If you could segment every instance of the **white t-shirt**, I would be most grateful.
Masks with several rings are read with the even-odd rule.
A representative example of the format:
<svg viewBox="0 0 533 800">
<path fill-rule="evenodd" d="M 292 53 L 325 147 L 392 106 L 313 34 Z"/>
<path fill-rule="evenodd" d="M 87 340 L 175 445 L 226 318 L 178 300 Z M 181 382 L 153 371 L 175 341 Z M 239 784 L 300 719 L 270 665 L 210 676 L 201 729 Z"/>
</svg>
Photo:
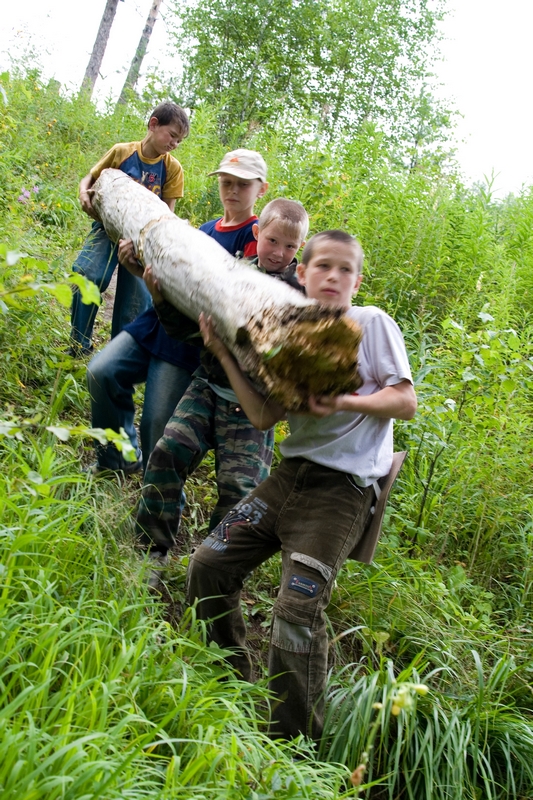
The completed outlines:
<svg viewBox="0 0 533 800">
<path fill-rule="evenodd" d="M 352 475 L 360 486 L 368 486 L 388 473 L 392 464 L 393 446 L 393 420 L 342 411 L 321 419 L 307 415 L 288 413 L 291 435 L 279 445 L 284 457 L 303 457 L 314 462 Z M 375 306 L 353 307 L 346 313 L 363 327 L 363 335 L 358 354 L 358 368 L 363 384 L 358 391 L 358 395 L 370 395 L 385 387 L 397 384 L 404 380 L 412 381 L 411 373 L 404 342 L 400 329 L 391 317 Z"/>
</svg>

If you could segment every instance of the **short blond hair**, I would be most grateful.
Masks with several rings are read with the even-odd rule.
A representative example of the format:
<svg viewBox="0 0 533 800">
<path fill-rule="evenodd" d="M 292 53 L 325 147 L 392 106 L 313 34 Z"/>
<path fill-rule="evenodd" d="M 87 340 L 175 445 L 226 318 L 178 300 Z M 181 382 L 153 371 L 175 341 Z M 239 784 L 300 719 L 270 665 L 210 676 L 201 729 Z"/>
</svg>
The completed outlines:
<svg viewBox="0 0 533 800">
<path fill-rule="evenodd" d="M 364 254 L 361 244 L 356 238 L 347 232 L 339 229 L 333 229 L 320 232 L 311 237 L 304 247 L 301 258 L 302 264 L 306 265 L 312 259 L 315 247 L 318 241 L 323 239 L 335 241 L 353 246 L 358 274 L 362 273 Z"/>
<path fill-rule="evenodd" d="M 283 198 L 278 198 L 269 202 L 262 210 L 258 220 L 258 225 L 259 231 L 264 231 L 268 226 L 274 222 L 278 222 L 282 224 L 289 234 L 298 239 L 299 243 L 303 242 L 307 235 L 309 228 L 309 220 L 308 215 L 304 207 L 296 201 L 290 200 Z"/>
</svg>

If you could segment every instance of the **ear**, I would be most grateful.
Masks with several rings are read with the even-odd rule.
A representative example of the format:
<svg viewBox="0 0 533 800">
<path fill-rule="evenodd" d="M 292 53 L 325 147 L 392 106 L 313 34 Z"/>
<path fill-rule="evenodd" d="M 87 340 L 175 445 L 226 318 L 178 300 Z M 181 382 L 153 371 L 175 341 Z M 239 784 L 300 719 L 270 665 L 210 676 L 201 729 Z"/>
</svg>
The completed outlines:
<svg viewBox="0 0 533 800">
<path fill-rule="evenodd" d="M 148 128 L 150 131 L 154 131 L 155 129 L 159 127 L 159 120 L 155 117 L 151 117 L 148 124 Z"/>
<path fill-rule="evenodd" d="M 259 230 L 257 222 L 252 225 L 252 232 L 254 237 L 257 242 L 258 239 L 258 234 Z"/>
<path fill-rule="evenodd" d="M 296 274 L 298 281 L 302 286 L 306 286 L 306 266 L 302 263 L 298 263 L 296 270 Z"/>
<path fill-rule="evenodd" d="M 363 280 L 363 275 L 359 274 L 355 282 L 353 293 L 354 297 L 356 295 L 358 291 Z"/>
<path fill-rule="evenodd" d="M 257 196 L 259 198 L 264 196 L 267 191 L 269 186 L 268 182 L 263 182 L 261 188 Z"/>
</svg>

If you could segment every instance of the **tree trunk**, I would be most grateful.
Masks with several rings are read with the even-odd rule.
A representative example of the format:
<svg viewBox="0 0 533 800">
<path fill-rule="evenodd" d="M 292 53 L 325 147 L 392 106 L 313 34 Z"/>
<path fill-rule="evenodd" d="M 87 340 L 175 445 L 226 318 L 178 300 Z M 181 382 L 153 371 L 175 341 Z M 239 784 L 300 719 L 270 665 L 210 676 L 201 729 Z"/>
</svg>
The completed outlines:
<svg viewBox="0 0 533 800">
<path fill-rule="evenodd" d="M 201 312 L 212 315 L 217 332 L 244 368 L 261 387 L 265 394 L 273 397 L 289 410 L 305 410 L 310 395 L 352 393 L 361 385 L 357 369 L 357 348 L 362 335 L 359 326 L 340 311 L 319 305 L 291 287 L 256 270 L 245 261 L 236 260 L 213 239 L 172 214 L 164 202 L 118 170 L 106 169 L 93 186 L 93 203 L 111 240 L 131 239 L 142 262 L 151 265 L 165 299 L 195 321 Z"/>
<path fill-rule="evenodd" d="M 162 0 L 153 0 L 149 14 L 135 54 L 123 87 L 117 105 L 126 103 L 128 90 L 133 90 L 138 80 L 141 66 L 147 50 L 148 45 L 158 14 Z"/>
<path fill-rule="evenodd" d="M 81 92 L 87 92 L 91 98 L 100 69 L 117 8 L 119 0 L 107 0 L 103 15 L 101 19 L 97 35 L 81 87 Z"/>
</svg>

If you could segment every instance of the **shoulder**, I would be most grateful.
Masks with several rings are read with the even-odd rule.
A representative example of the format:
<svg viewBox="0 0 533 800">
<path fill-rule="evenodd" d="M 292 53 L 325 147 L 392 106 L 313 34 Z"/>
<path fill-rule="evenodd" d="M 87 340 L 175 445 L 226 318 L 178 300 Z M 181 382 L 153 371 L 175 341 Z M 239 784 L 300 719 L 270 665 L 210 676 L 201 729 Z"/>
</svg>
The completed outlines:
<svg viewBox="0 0 533 800">
<path fill-rule="evenodd" d="M 223 218 L 222 217 L 203 224 L 200 228 L 203 232 L 209 235 L 234 256 L 238 254 L 248 257 L 256 255 L 256 241 L 253 235 L 253 225 L 257 220 L 257 216 L 253 216 L 241 224 L 230 226 L 222 225 Z"/>
<path fill-rule="evenodd" d="M 163 159 L 169 176 L 174 175 L 178 175 L 183 173 L 183 168 L 180 162 L 173 156 L 169 153 L 163 154 Z"/>
<path fill-rule="evenodd" d="M 375 306 L 352 306 L 347 313 L 349 317 L 359 324 L 363 331 L 363 345 L 368 348 L 372 345 L 379 347 L 382 343 L 386 341 L 395 343 L 397 347 L 405 348 L 402 333 L 397 323 L 383 310 Z"/>
<path fill-rule="evenodd" d="M 112 146 L 93 167 L 90 171 L 94 178 L 98 178 L 103 169 L 108 168 L 117 168 L 136 151 L 136 147 L 137 143 L 118 143 Z"/>
<path fill-rule="evenodd" d="M 411 380 L 411 375 L 405 342 L 401 331 L 397 323 L 384 311 L 374 306 L 358 307 L 354 306 L 346 314 L 361 326 L 363 335 L 359 348 L 359 364 L 363 371 L 367 370 L 375 376 L 379 376 L 379 384 L 383 386 L 398 382 L 404 379 Z"/>
<path fill-rule="evenodd" d="M 121 157 L 126 157 L 138 150 L 140 150 L 140 142 L 130 142 L 126 143 L 118 143 L 113 146 L 109 152 L 120 158 Z"/>
<path fill-rule="evenodd" d="M 209 233 L 214 230 L 215 227 L 217 222 L 218 222 L 223 218 L 219 218 L 214 220 L 211 220 L 200 225 L 199 230 L 205 232 L 205 233 Z"/>
<path fill-rule="evenodd" d="M 282 280 L 287 283 L 292 287 L 301 292 L 305 294 L 305 287 L 299 283 L 297 276 L 297 272 L 298 262 L 295 257 L 293 260 L 287 267 L 282 274 Z"/>
<path fill-rule="evenodd" d="M 372 327 L 381 327 L 395 329 L 399 330 L 397 323 L 383 310 L 375 306 L 353 306 L 347 311 L 347 315 L 356 322 L 364 329 Z"/>
</svg>

